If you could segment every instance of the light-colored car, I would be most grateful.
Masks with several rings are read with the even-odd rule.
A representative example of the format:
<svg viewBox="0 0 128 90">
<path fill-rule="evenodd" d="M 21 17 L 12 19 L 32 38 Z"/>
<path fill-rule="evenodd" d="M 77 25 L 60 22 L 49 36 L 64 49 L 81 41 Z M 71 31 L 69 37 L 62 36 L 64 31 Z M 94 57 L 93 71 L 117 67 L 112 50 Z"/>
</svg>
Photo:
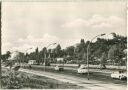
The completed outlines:
<svg viewBox="0 0 128 90">
<path fill-rule="evenodd" d="M 117 79 L 121 79 L 119 80 L 126 79 L 127 79 L 127 73 L 124 71 L 115 71 L 117 72 L 113 72 L 111 75 L 111 78 L 115 79 L 113 78 Z"/>
<path fill-rule="evenodd" d="M 32 65 L 37 64 L 36 61 L 37 60 L 29 60 L 28 63 L 28 65 Z"/>
<path fill-rule="evenodd" d="M 85 66 L 85 68 L 88 67 L 84 65 L 80 65 L 80 68 L 84 68 Z"/>
<path fill-rule="evenodd" d="M 77 72 L 79 73 L 83 73 L 81 74 L 86 73 L 88 72 L 87 66 L 83 65 L 82 65 L 78 68 Z"/>
<path fill-rule="evenodd" d="M 57 71 L 63 71 L 64 69 L 64 67 L 60 65 L 58 67 L 58 65 L 53 68 Z"/>
</svg>

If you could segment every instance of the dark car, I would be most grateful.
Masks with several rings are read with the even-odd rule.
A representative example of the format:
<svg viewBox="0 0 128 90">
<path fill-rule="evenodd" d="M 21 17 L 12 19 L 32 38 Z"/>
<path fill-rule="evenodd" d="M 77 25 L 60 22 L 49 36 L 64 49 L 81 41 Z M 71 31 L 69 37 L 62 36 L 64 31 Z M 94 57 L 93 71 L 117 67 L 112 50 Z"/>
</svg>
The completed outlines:
<svg viewBox="0 0 128 90">
<path fill-rule="evenodd" d="M 57 65 L 57 67 L 56 65 L 54 69 L 57 71 L 63 71 L 64 69 L 64 67 L 60 65 Z"/>
</svg>

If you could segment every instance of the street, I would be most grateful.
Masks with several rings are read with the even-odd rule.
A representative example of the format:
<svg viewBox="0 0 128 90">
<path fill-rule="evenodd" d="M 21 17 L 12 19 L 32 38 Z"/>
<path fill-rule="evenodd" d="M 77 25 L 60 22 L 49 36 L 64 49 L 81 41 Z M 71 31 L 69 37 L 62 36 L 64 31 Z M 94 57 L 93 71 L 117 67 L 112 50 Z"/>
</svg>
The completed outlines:
<svg viewBox="0 0 128 90">
<path fill-rule="evenodd" d="M 126 81 L 124 80 L 113 79 L 110 77 L 111 73 L 109 72 L 110 73 L 106 72 L 108 73 L 104 73 L 105 71 L 104 69 L 102 73 L 99 69 L 100 72 L 99 72 L 94 69 L 90 69 L 90 71 L 93 72 L 89 74 L 91 75 L 89 76 L 91 80 L 104 81 L 105 82 L 117 84 L 126 85 Z M 55 71 L 54 68 L 54 66 L 46 66 L 45 69 L 46 72 L 49 72 L 57 74 L 61 74 L 64 75 L 62 74 L 67 75 L 74 76 L 82 78 L 86 78 L 87 80 L 87 74 L 82 75 L 84 74 L 78 74 L 77 72 L 77 68 L 64 67 L 64 71 L 58 72 L 60 71 Z M 38 65 L 32 65 L 32 70 L 40 71 L 44 71 L 44 66 Z M 26 67 L 23 67 L 27 69 L 28 69 L 27 65 Z"/>
<path fill-rule="evenodd" d="M 115 90 L 113 89 L 118 90 L 125 90 L 126 89 L 126 85 L 118 84 L 110 83 L 109 81 L 109 83 L 104 81 L 92 80 L 93 79 L 87 80 L 87 78 L 75 76 L 73 76 L 65 74 L 60 74 L 49 72 L 39 71 L 24 69 L 20 69 L 20 71 L 29 73 L 34 74 L 41 76 L 45 76 L 51 78 L 65 82 L 69 82 L 77 85 L 82 86 L 86 89 L 89 90 L 95 90 L 93 89 L 98 90 Z"/>
</svg>

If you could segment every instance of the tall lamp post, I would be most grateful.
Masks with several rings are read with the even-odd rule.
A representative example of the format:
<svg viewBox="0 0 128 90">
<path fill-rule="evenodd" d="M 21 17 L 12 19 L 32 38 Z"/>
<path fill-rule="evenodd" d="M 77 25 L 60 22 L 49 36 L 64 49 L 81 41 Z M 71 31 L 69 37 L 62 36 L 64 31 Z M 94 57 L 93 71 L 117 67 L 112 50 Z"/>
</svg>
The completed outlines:
<svg viewBox="0 0 128 90">
<path fill-rule="evenodd" d="M 104 36 L 106 34 L 101 34 L 99 35 L 98 35 L 92 38 L 87 47 L 87 62 L 88 72 L 87 77 L 89 81 L 89 53 L 90 43 L 96 38 L 100 36 Z"/>
<path fill-rule="evenodd" d="M 45 71 L 46 59 L 46 52 L 45 54 L 44 58 L 45 56 L 44 61 L 44 71 Z M 57 43 L 51 43 L 53 44 L 49 44 L 46 48 L 47 51 L 47 48 L 51 46 L 51 45 L 55 45 Z"/>
</svg>

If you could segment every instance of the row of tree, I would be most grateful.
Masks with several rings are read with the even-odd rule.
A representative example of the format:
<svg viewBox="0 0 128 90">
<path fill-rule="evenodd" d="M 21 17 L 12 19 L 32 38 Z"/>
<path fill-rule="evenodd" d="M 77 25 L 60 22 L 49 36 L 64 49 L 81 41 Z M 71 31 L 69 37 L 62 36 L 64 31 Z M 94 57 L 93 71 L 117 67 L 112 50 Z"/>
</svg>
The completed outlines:
<svg viewBox="0 0 128 90">
<path fill-rule="evenodd" d="M 89 44 L 90 42 L 89 55 L 89 63 L 94 64 L 99 64 L 97 63 L 106 64 L 112 64 L 125 65 L 126 63 L 126 56 L 127 56 L 125 51 L 127 47 L 127 37 L 119 35 L 116 35 L 114 32 L 113 35 L 113 39 L 111 39 L 97 38 L 97 41 L 95 42 L 86 41 L 86 43 L 83 38 L 82 40 L 81 38 L 80 43 L 76 44 L 76 46 L 70 46 L 64 49 L 62 49 L 60 44 L 59 44 L 53 49 L 47 49 L 45 46 L 40 52 L 37 47 L 34 52 L 32 52 L 29 54 L 25 54 L 21 52 L 20 52 L 18 56 L 18 60 L 22 62 L 28 62 L 28 60 L 32 59 L 37 61 L 37 63 L 41 63 L 46 59 L 50 60 L 51 62 L 55 62 L 55 59 L 58 58 L 64 58 L 67 63 L 72 60 L 72 62 L 77 63 L 86 63 L 87 51 L 87 47 Z M 2 59 L 5 60 L 7 60 L 10 56 L 11 53 L 8 51 L 6 54 L 2 55 Z"/>
</svg>

